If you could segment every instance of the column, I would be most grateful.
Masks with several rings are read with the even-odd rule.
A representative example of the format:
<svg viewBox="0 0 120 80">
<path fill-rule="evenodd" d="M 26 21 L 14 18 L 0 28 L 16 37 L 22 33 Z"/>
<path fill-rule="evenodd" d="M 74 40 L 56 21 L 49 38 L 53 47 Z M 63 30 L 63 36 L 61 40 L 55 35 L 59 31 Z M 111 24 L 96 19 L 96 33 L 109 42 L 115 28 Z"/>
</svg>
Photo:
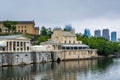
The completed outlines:
<svg viewBox="0 0 120 80">
<path fill-rule="evenodd" d="M 26 48 L 26 53 L 27 51 L 27 41 L 25 44 Z"/>
<path fill-rule="evenodd" d="M 13 53 L 13 41 L 11 41 L 11 50 Z"/>
<path fill-rule="evenodd" d="M 8 42 L 7 48 L 8 53 L 10 50 L 10 42 L 8 40 L 7 44 Z"/>
</svg>

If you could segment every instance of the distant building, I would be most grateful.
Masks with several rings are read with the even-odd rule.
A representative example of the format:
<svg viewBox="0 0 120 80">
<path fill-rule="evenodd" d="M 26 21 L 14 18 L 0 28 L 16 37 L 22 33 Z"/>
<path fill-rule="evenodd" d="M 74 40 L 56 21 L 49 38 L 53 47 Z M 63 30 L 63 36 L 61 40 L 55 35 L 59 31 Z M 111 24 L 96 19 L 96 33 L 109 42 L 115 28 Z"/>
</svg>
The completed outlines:
<svg viewBox="0 0 120 80">
<path fill-rule="evenodd" d="M 69 23 L 67 26 L 66 24 L 64 30 L 68 31 L 72 31 L 72 27 Z"/>
<path fill-rule="evenodd" d="M 117 37 L 117 33 L 115 32 L 111 32 L 111 41 L 116 42 L 117 40 L 116 41 Z"/>
<path fill-rule="evenodd" d="M 97 37 L 101 37 L 101 31 L 99 30 L 95 30 L 94 32 L 94 36 Z"/>
<path fill-rule="evenodd" d="M 39 27 L 35 27 L 35 25 L 34 21 L 15 21 L 17 22 L 16 27 L 16 32 L 23 34 L 28 33 L 28 34 L 39 35 Z M 2 30 L 4 26 L 5 27 L 4 25 L 3 27 L 3 21 L 0 21 L 0 27 Z M 2 32 L 5 32 L 4 30 L 6 30 L 5 28 Z M 7 32 L 9 31 L 6 31 L 6 33 Z"/>
<path fill-rule="evenodd" d="M 102 37 L 108 40 L 110 40 L 109 31 L 109 29 L 103 29 L 102 33 Z"/>
<path fill-rule="evenodd" d="M 88 37 L 89 39 L 91 36 L 91 34 L 89 29 L 85 29 L 84 31 L 84 35 Z"/>
</svg>

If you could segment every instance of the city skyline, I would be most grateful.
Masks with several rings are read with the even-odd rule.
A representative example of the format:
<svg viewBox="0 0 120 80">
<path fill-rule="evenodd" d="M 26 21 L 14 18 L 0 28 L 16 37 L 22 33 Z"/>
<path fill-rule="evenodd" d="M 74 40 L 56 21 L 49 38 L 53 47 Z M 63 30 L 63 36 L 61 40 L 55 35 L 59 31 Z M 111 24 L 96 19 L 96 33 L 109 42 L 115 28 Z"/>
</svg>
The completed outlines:
<svg viewBox="0 0 120 80">
<path fill-rule="evenodd" d="M 94 34 L 94 30 L 99 29 L 109 28 L 112 31 L 117 31 L 118 34 L 117 37 L 120 37 L 120 29 L 119 31 L 120 23 L 120 1 L 118 0 L 114 1 L 114 0 L 77 0 L 69 0 L 71 1 L 66 0 L 62 0 L 58 1 L 54 0 L 47 1 L 49 0 L 34 0 L 36 1 L 28 0 L 19 0 L 21 1 L 15 0 L 11 0 L 13 1 L 7 0 L 1 0 L 0 7 L 1 11 L 0 18 L 1 21 L 6 20 L 17 20 L 19 21 L 34 20 L 36 24 L 36 26 L 38 26 L 41 28 L 43 26 L 54 28 L 54 27 L 59 26 L 63 28 L 65 24 L 70 24 L 75 28 L 76 32 L 84 33 L 84 29 L 87 28 L 92 29 L 91 32 L 92 36 Z"/>
</svg>

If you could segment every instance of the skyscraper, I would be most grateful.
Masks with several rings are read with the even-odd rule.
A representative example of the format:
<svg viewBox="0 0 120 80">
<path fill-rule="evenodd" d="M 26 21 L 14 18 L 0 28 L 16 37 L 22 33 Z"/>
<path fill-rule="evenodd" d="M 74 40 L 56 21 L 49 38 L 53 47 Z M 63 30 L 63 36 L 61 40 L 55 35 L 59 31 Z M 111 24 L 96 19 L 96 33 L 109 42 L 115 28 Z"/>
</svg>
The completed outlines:
<svg viewBox="0 0 120 80">
<path fill-rule="evenodd" d="M 94 36 L 97 37 L 101 37 L 101 31 L 99 30 L 95 30 L 94 32 Z"/>
<path fill-rule="evenodd" d="M 109 31 L 109 29 L 103 29 L 102 33 L 102 37 L 108 40 L 110 40 Z"/>
<path fill-rule="evenodd" d="M 86 35 L 89 39 L 91 36 L 91 34 L 89 29 L 85 29 L 84 31 L 84 35 Z"/>
<path fill-rule="evenodd" d="M 116 32 L 111 32 L 111 41 L 116 42 L 117 36 L 116 38 L 117 34 Z"/>
</svg>

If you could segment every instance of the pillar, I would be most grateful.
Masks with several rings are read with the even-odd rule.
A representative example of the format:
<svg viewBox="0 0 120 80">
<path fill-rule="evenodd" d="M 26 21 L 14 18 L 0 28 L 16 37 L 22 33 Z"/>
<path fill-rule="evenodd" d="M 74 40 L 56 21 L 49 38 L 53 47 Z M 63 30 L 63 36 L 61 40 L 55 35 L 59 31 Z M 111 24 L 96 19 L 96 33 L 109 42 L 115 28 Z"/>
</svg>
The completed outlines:
<svg viewBox="0 0 120 80">
<path fill-rule="evenodd" d="M 11 50 L 13 53 L 13 41 L 11 41 Z"/>
<path fill-rule="evenodd" d="M 27 42 L 25 43 L 26 51 L 27 53 Z"/>
<path fill-rule="evenodd" d="M 9 53 L 10 49 L 10 42 L 8 40 L 8 43 L 7 48 L 8 48 L 7 50 Z"/>
</svg>

